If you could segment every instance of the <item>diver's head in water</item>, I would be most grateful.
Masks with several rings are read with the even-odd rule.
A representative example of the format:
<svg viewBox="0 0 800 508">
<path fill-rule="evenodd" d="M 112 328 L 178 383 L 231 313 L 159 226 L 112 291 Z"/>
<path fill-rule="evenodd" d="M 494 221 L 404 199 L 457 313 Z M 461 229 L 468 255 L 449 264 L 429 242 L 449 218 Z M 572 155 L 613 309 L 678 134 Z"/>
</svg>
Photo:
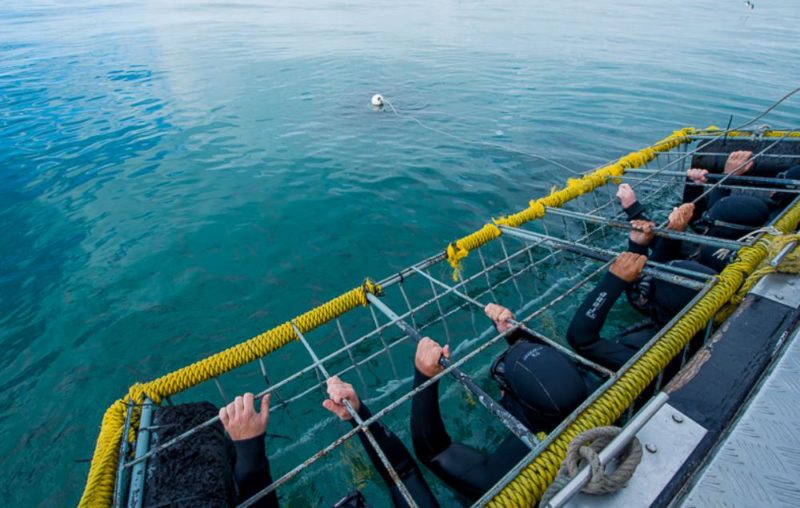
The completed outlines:
<svg viewBox="0 0 800 508">
<path fill-rule="evenodd" d="M 693 299 L 699 291 L 659 279 L 655 279 L 651 284 L 650 309 L 651 319 L 661 326 L 670 320 Z M 679 260 L 668 262 L 670 266 L 710 275 L 717 274 L 714 270 L 695 261 Z"/>
<path fill-rule="evenodd" d="M 769 209 L 764 200 L 751 196 L 738 195 L 721 198 L 706 214 L 707 235 L 729 239 L 737 239 L 756 229 L 765 225 L 769 218 Z"/>
<path fill-rule="evenodd" d="M 501 404 L 518 419 L 533 431 L 549 431 L 556 426 L 586 398 L 586 387 L 583 379 L 574 364 L 563 355 L 552 347 L 520 339 L 495 360 L 491 368 L 491 374 L 499 386 L 503 394 Z"/>
</svg>

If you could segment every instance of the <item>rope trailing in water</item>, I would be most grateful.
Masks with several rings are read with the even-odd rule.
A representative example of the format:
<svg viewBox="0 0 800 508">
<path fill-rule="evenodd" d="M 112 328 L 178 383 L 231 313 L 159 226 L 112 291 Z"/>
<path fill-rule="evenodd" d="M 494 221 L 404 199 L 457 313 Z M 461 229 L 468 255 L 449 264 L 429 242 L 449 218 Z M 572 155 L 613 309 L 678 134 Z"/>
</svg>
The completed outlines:
<svg viewBox="0 0 800 508">
<path fill-rule="evenodd" d="M 768 254 L 758 267 L 753 273 L 749 275 L 735 295 L 731 298 L 727 305 L 721 310 L 717 316 L 717 322 L 721 322 L 728 318 L 736 308 L 743 300 L 746 295 L 755 285 L 760 279 L 769 274 L 776 273 L 786 273 L 795 274 L 800 273 L 800 248 L 794 247 L 791 252 L 784 257 L 780 264 L 774 267 L 768 262 L 786 247 L 790 243 L 800 244 L 800 234 L 788 234 L 773 237 L 768 249 Z"/>
<path fill-rule="evenodd" d="M 149 382 L 132 385 L 127 395 L 113 403 L 105 413 L 102 423 L 86 484 L 79 507 L 109 506 L 112 502 L 116 471 L 119 461 L 119 447 L 126 415 L 126 409 L 129 404 L 141 405 L 148 396 L 154 403 L 160 403 L 163 398 L 173 395 L 264 356 L 298 338 L 289 321 L 239 344 Z M 306 333 L 329 321 L 334 319 L 359 306 L 367 306 L 366 293 L 381 296 L 382 288 L 368 279 L 362 285 L 296 317 L 293 321 L 302 333 Z M 139 408 L 135 406 L 132 422 L 138 421 Z M 128 439 L 133 440 L 136 425 L 132 424 Z"/>
<path fill-rule="evenodd" d="M 446 252 L 450 264 L 454 271 L 453 277 L 456 281 L 462 260 L 468 256 L 469 252 L 501 236 L 500 225 L 518 227 L 527 222 L 543 217 L 545 213 L 545 207 L 561 207 L 567 202 L 606 184 L 610 180 L 615 181 L 624 174 L 625 170 L 642 166 L 654 159 L 659 152 L 668 151 L 680 145 L 691 141 L 691 136 L 697 131 L 693 128 L 689 127 L 677 131 L 653 145 L 620 158 L 615 162 L 599 169 L 580 178 L 568 179 L 566 187 L 556 190 L 547 196 L 531 201 L 526 209 L 511 215 L 495 219 L 478 230 L 457 240 L 449 245 Z"/>
<path fill-rule="evenodd" d="M 626 372 L 614 384 L 586 409 L 545 449 L 490 501 L 489 505 L 495 507 L 527 507 L 535 505 L 555 477 L 566 454 L 568 445 L 578 434 L 592 428 L 610 425 L 618 419 L 652 381 L 698 332 L 704 329 L 708 321 L 731 300 L 746 279 L 769 255 L 774 237 L 766 234 L 754 246 L 741 248 L 736 259 L 726 267 L 719 276 L 716 284 Z M 795 231 L 800 220 L 800 203 L 789 210 L 775 223 L 775 227 L 784 234 Z"/>
<path fill-rule="evenodd" d="M 590 480 L 581 488 L 581 492 L 594 495 L 601 495 L 615 492 L 623 488 L 628 481 L 633 475 L 642 458 L 642 446 L 635 436 L 619 456 L 619 464 L 613 472 L 606 476 L 605 467 L 600 460 L 599 453 L 623 430 L 619 427 L 611 426 L 592 428 L 579 434 L 569 445 L 565 459 L 554 482 L 550 485 L 543 495 L 540 506 L 547 506 L 552 497 L 570 482 L 586 463 L 590 465 L 591 473 Z"/>
</svg>

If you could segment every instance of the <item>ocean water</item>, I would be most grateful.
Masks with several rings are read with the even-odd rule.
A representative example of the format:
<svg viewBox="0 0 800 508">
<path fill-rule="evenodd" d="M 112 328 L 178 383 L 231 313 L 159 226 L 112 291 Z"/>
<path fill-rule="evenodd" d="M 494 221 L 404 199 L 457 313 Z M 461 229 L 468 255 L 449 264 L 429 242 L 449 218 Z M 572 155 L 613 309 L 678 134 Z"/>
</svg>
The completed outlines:
<svg viewBox="0 0 800 508">
<path fill-rule="evenodd" d="M 795 0 L 755 1 L 753 10 L 740 0 L 650 2 L 646 0 L 597 1 L 397 2 L 298 0 L 288 2 L 90 1 L 5 1 L 0 4 L 0 465 L 0 504 L 7 506 L 69 506 L 79 500 L 103 411 L 134 382 L 151 379 L 267 329 L 359 283 L 366 276 L 380 278 L 431 254 L 500 213 L 516 210 L 570 176 L 564 169 L 513 150 L 531 151 L 581 171 L 648 144 L 678 128 L 747 120 L 799 83 L 800 7 Z M 281 490 L 286 505 L 330 504 L 355 482 L 377 496 L 381 487 L 373 480 L 354 480 L 364 466 L 344 461 Z M 800 98 L 795 97 L 763 120 L 776 127 L 798 127 Z M 306 457 L 279 440 L 270 444 L 278 474 Z M 373 93 L 384 93 L 402 116 L 373 110 L 368 102 Z M 276 417 L 274 433 L 291 434 L 294 416 Z M 285 360 L 289 369 L 309 362 L 298 347 Z M 405 415 L 391 424 L 406 439 Z M 302 413 L 325 416 L 315 402 Z M 437 485 L 446 505 L 459 502 Z M 344 428 L 325 420 L 331 437 Z M 422 128 L 414 119 L 462 140 Z M 357 448 L 345 452 L 356 463 Z"/>
</svg>

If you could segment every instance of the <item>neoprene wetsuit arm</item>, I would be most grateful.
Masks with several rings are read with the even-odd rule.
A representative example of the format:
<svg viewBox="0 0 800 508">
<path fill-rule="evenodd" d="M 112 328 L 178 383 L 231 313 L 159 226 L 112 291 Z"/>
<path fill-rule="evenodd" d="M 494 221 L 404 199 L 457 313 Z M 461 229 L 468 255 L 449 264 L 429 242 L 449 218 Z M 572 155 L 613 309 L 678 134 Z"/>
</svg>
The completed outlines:
<svg viewBox="0 0 800 508">
<path fill-rule="evenodd" d="M 719 186 L 715 188 L 701 199 L 700 197 L 705 190 L 705 187 L 697 185 L 689 185 L 689 181 L 687 177 L 687 183 L 684 188 L 682 203 L 694 203 L 695 207 L 691 221 L 694 222 L 702 217 L 704 212 L 711 209 L 716 202 L 730 194 L 731 190 L 725 187 Z"/>
<path fill-rule="evenodd" d="M 629 238 L 627 251 L 637 254 L 648 256 L 648 245 L 642 245 L 635 242 Z M 651 244 L 652 246 L 652 241 Z"/>
<path fill-rule="evenodd" d="M 461 443 L 454 443 L 447 432 L 441 416 L 438 397 L 438 381 L 415 395 L 412 399 L 411 426 L 413 445 L 418 459 L 455 491 L 471 500 L 476 500 L 494 484 L 529 451 L 522 442 L 513 436 L 502 443 L 494 453 L 489 456 Z M 415 369 L 414 384 L 416 388 L 426 381 L 427 377 Z"/>
<path fill-rule="evenodd" d="M 680 258 L 681 256 L 682 241 L 680 240 L 664 237 L 658 237 L 654 239 L 652 244 L 653 250 L 650 260 L 655 262 L 664 263 Z"/>
<path fill-rule="evenodd" d="M 239 493 L 239 501 L 243 502 L 271 484 L 272 480 L 269 462 L 265 453 L 265 433 L 249 439 L 233 441 L 236 451 L 236 461 L 234 474 Z M 255 502 L 253 506 L 259 508 L 279 508 L 276 490 L 272 492 Z"/>
<path fill-rule="evenodd" d="M 418 506 L 431 508 L 439 506 L 415 461 L 400 439 L 380 422 L 374 422 L 368 426 L 370 432 Z M 358 432 L 359 438 L 368 455 L 370 460 L 379 473 L 389 489 L 395 507 L 404 507 L 408 506 L 399 489 L 392 479 L 387 469 L 383 464 L 374 448 L 364 432 Z M 369 419 L 372 415 L 366 404 L 362 403 L 357 414 L 364 420 Z M 356 425 L 355 420 L 350 420 L 352 426 Z"/>
<path fill-rule="evenodd" d="M 628 220 L 650 220 L 645 207 L 637 200 L 632 203 L 629 207 L 623 209 L 626 215 Z"/>
<path fill-rule="evenodd" d="M 574 349 L 587 358 L 614 370 L 619 369 L 636 351 L 618 343 L 601 338 L 600 333 L 610 310 L 628 284 L 611 272 L 607 272 L 603 278 L 594 289 L 586 298 L 576 312 L 567 331 L 567 340 Z"/>
</svg>

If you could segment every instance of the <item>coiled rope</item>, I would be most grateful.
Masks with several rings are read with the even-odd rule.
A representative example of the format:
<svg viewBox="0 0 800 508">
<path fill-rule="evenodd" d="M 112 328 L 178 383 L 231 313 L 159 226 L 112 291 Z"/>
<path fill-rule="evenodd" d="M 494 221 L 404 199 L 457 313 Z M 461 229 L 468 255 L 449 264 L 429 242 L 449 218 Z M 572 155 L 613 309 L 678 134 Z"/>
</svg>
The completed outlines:
<svg viewBox="0 0 800 508">
<path fill-rule="evenodd" d="M 588 430 L 576 436 L 567 448 L 566 457 L 555 480 L 544 493 L 540 505 L 545 507 L 555 494 L 561 490 L 575 477 L 585 464 L 589 464 L 591 471 L 590 480 L 581 488 L 581 492 L 594 495 L 601 495 L 615 492 L 623 488 L 634 473 L 642 458 L 642 446 L 635 436 L 619 456 L 619 464 L 610 475 L 606 475 L 604 466 L 600 460 L 599 453 L 623 430 L 619 427 L 613 426 L 604 426 Z"/>
<path fill-rule="evenodd" d="M 736 259 L 723 270 L 714 286 L 646 352 L 617 381 L 586 409 L 545 449 L 490 501 L 489 506 L 498 507 L 531 507 L 538 501 L 555 477 L 566 454 L 567 447 L 574 437 L 591 428 L 610 425 L 619 418 L 652 381 L 698 332 L 703 329 L 708 321 L 731 300 L 746 279 L 768 256 L 772 248 L 773 235 L 765 235 L 754 245 L 740 249 Z M 773 225 L 784 234 L 795 231 L 800 220 L 800 204 L 795 204 Z"/>
</svg>

